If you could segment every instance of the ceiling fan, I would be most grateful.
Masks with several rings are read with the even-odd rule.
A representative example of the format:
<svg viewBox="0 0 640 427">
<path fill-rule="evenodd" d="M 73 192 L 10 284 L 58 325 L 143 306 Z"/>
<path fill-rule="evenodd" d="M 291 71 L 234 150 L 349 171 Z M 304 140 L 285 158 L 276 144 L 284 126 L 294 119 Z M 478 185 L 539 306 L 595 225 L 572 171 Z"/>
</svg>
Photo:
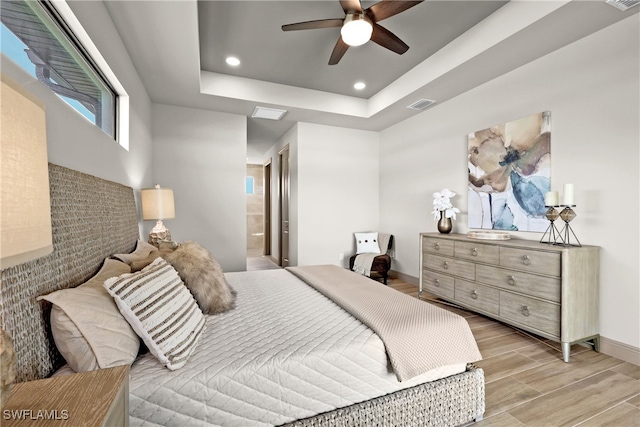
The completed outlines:
<svg viewBox="0 0 640 427">
<path fill-rule="evenodd" d="M 362 8 L 360 0 L 338 0 L 345 14 L 345 18 L 315 20 L 283 25 L 281 30 L 286 31 L 341 27 L 341 34 L 334 48 L 329 60 L 329 65 L 334 65 L 339 62 L 350 46 L 359 46 L 370 40 L 398 54 L 404 54 L 410 47 L 393 33 L 381 26 L 377 22 L 403 12 L 425 0 L 408 1 L 392 0 L 383 0 L 366 9 Z"/>
</svg>

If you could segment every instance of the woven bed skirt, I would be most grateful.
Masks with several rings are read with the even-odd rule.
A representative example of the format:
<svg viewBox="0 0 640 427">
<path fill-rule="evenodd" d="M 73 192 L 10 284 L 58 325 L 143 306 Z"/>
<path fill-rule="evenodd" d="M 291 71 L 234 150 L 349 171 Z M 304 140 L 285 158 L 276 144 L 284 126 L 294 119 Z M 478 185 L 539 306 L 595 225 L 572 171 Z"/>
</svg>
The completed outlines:
<svg viewBox="0 0 640 427">
<path fill-rule="evenodd" d="M 485 410 L 484 373 L 482 369 L 473 367 L 465 372 L 396 392 L 374 399 L 286 424 L 285 427 L 314 427 L 325 426 L 342 427 L 365 426 L 432 426 L 436 427 L 459 426 L 474 421 L 481 420 Z"/>
</svg>

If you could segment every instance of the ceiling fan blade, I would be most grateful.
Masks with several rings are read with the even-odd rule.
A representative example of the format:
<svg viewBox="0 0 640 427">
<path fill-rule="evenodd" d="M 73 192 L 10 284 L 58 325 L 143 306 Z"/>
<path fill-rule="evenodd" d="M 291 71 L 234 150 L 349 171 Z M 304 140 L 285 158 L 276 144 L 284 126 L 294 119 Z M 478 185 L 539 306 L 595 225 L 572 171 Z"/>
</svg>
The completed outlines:
<svg viewBox="0 0 640 427">
<path fill-rule="evenodd" d="M 390 31 L 380 25 L 373 23 L 373 30 L 371 40 L 379 45 L 399 54 L 405 53 L 410 47 L 394 34 Z"/>
<path fill-rule="evenodd" d="M 378 22 L 400 13 L 422 2 L 424 0 L 408 1 L 387 0 L 383 0 L 373 5 L 366 10 L 367 14 L 372 21 Z"/>
<path fill-rule="evenodd" d="M 346 14 L 350 12 L 362 12 L 362 7 L 360 1 L 361 0 L 339 0 L 343 10 Z"/>
<path fill-rule="evenodd" d="M 343 25 L 344 19 L 328 19 L 309 21 L 302 22 L 283 25 L 281 27 L 283 31 L 305 30 L 312 29 L 330 28 L 335 27 L 340 27 Z"/>
<path fill-rule="evenodd" d="M 342 37 L 339 37 L 337 42 L 330 57 L 329 61 L 329 65 L 336 65 L 341 59 L 347 51 L 349 47 L 342 39 Z"/>
</svg>

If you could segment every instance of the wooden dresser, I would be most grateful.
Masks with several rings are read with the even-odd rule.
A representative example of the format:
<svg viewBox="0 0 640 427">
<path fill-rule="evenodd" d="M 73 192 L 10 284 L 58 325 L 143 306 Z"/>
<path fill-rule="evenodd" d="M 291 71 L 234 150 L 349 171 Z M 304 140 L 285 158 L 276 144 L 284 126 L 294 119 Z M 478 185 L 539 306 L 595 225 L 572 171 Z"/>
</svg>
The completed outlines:
<svg viewBox="0 0 640 427">
<path fill-rule="evenodd" d="M 469 238 L 463 235 L 431 233 L 422 233 L 420 237 L 420 298 L 424 290 L 443 299 L 535 334 L 561 343 L 564 361 L 569 362 L 571 343 L 593 341 L 595 350 L 599 351 L 599 246 L 559 246 L 525 240 L 488 241 Z"/>
</svg>

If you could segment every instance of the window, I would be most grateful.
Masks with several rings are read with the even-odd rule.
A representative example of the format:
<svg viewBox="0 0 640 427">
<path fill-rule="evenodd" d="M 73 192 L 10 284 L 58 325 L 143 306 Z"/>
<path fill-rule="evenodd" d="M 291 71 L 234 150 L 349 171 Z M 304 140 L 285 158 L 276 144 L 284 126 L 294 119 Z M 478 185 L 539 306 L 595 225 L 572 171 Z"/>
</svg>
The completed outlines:
<svg viewBox="0 0 640 427">
<path fill-rule="evenodd" d="M 245 186 L 245 190 L 247 195 L 253 195 L 255 191 L 254 188 L 254 177 L 248 176 L 246 177 Z"/>
<path fill-rule="evenodd" d="M 1 36 L 1 48 L 2 52 L 48 87 L 81 114 L 116 140 L 116 116 L 117 97 L 116 93 L 54 7 L 47 0 L 2 0 L 0 4 Z"/>
</svg>

